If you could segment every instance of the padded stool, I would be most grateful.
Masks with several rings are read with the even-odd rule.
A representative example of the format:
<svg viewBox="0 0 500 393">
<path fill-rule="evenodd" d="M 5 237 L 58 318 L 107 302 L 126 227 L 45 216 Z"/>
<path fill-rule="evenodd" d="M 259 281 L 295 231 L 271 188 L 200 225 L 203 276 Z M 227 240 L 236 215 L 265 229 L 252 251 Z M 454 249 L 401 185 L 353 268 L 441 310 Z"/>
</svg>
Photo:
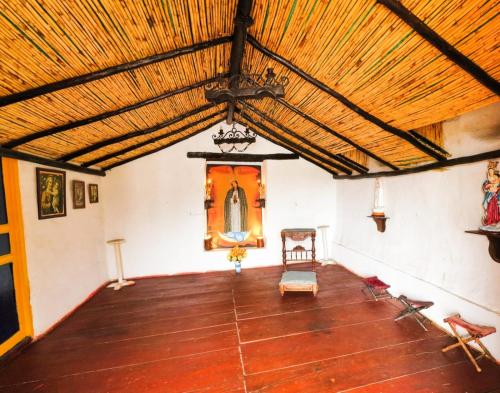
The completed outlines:
<svg viewBox="0 0 500 393">
<path fill-rule="evenodd" d="M 368 289 L 375 300 L 377 301 L 380 299 L 389 298 L 393 297 L 386 291 L 391 286 L 381 281 L 377 276 L 368 277 L 363 279 L 365 286 L 362 290 Z"/>
<path fill-rule="evenodd" d="M 468 322 L 462 319 L 459 314 L 444 319 L 444 322 L 448 323 L 458 342 L 442 349 L 442 353 L 457 347 L 461 346 L 467 355 L 469 359 L 479 373 L 482 369 L 478 366 L 477 361 L 484 356 L 490 358 L 492 361 L 497 362 L 492 355 L 480 340 L 482 338 L 488 335 L 496 332 L 496 328 L 492 327 L 477 325 Z M 474 358 L 466 344 L 471 341 L 474 341 L 482 350 L 481 354 L 476 358 Z M 456 329 L 456 325 L 465 329 L 469 333 L 468 337 L 460 336 Z"/>
<path fill-rule="evenodd" d="M 316 272 L 304 271 L 287 271 L 282 274 L 281 280 L 279 284 L 279 289 L 282 296 L 284 295 L 285 291 L 291 291 L 312 292 L 315 297 L 319 289 L 317 282 Z"/>
</svg>

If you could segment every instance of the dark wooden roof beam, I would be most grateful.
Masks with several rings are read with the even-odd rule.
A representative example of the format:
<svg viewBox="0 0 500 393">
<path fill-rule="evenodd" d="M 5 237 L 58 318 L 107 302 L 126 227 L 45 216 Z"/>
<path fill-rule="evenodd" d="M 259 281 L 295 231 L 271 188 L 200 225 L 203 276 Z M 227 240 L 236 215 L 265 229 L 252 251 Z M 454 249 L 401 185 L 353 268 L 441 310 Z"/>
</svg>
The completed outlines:
<svg viewBox="0 0 500 393">
<path fill-rule="evenodd" d="M 0 107 L 26 100 L 56 91 L 90 82 L 111 76 L 123 72 L 132 70 L 152 64 L 195 52 L 226 43 L 231 42 L 232 38 L 230 35 L 199 43 L 160 54 L 155 55 L 130 62 L 114 66 L 98 71 L 63 80 L 9 95 L 0 98 Z"/>
<path fill-rule="evenodd" d="M 68 123 L 45 130 L 36 132 L 11 141 L 4 144 L 3 147 L 8 148 L 13 148 L 32 141 L 76 128 L 93 123 L 104 120 L 110 117 L 122 114 L 128 112 L 173 96 L 179 94 L 201 87 L 216 80 L 216 77 L 194 83 L 194 84 L 166 92 L 154 97 L 114 110 L 102 113 L 98 115 Z"/>
<path fill-rule="evenodd" d="M 298 154 L 294 153 L 285 153 L 263 154 L 234 153 L 227 153 L 205 152 L 187 152 L 187 158 L 199 158 L 204 159 L 208 161 L 223 161 L 246 162 L 262 162 L 265 160 L 294 160 L 300 158 Z"/>
<path fill-rule="evenodd" d="M 292 63 L 263 46 L 253 37 L 248 34 L 247 39 L 249 43 L 262 53 L 286 67 L 307 81 L 336 99 L 348 108 L 367 120 L 388 132 L 408 142 L 421 151 L 439 161 L 443 161 L 447 159 L 442 153 L 435 150 L 419 141 L 410 134 L 386 123 L 382 120 L 364 110 L 339 93 L 300 69 Z"/>
<path fill-rule="evenodd" d="M 245 118 L 250 124 L 254 126 L 254 132 L 264 139 L 283 148 L 298 154 L 301 158 L 326 171 L 334 176 L 338 176 L 338 173 L 334 171 L 328 167 L 316 161 L 317 157 L 313 154 L 311 152 L 299 150 L 300 146 L 297 145 L 292 142 L 285 140 L 285 141 L 273 139 L 264 134 L 263 132 L 273 136 L 274 138 L 278 138 L 277 134 L 273 131 L 263 124 L 259 122 L 254 120 L 247 115 L 240 114 L 240 118 L 241 117 Z M 250 125 L 244 121 L 238 120 L 238 124 L 239 123 L 247 127 Z M 264 132 L 259 131 L 261 130 Z"/>
<path fill-rule="evenodd" d="M 185 140 L 195 136 L 218 124 L 223 121 L 226 116 L 220 118 L 199 130 L 175 140 L 168 143 L 167 144 L 152 150 L 123 160 L 105 167 L 101 170 L 106 171 L 111 169 L 125 164 L 143 157 L 147 156 L 165 149 Z"/>
<path fill-rule="evenodd" d="M 209 103 L 182 114 L 174 118 L 170 119 L 148 128 L 140 130 L 129 132 L 122 135 L 101 141 L 62 156 L 57 159 L 61 161 L 68 161 L 80 156 L 90 153 L 106 146 L 125 141 L 125 140 L 136 137 L 149 134 L 174 124 L 188 117 L 212 108 L 217 105 Z"/>
<path fill-rule="evenodd" d="M 423 38 L 437 49 L 443 54 L 475 79 L 484 86 L 496 94 L 500 96 L 500 83 L 497 81 L 484 70 L 471 60 L 460 52 L 452 45 L 445 40 L 408 9 L 399 1 L 391 0 L 376 0 L 378 3 L 383 5 L 395 14 L 415 31 Z"/>
<path fill-rule="evenodd" d="M 234 21 L 235 26 L 232 41 L 229 76 L 230 78 L 241 73 L 241 66 L 244 52 L 244 48 L 246 41 L 248 27 L 253 23 L 253 21 L 250 15 L 252 7 L 252 0 L 239 0 Z M 235 105 L 235 102 L 229 102 L 228 111 L 227 123 L 232 125 Z M 234 85 L 238 83 L 237 78 L 233 78 L 230 83 L 231 83 L 230 87 L 238 87 Z"/>
<path fill-rule="evenodd" d="M 249 108 L 253 112 L 263 119 L 270 123 L 274 126 L 279 129 L 286 134 L 298 140 L 309 147 L 334 160 L 339 162 L 346 167 L 357 171 L 361 173 L 365 173 L 368 172 L 368 168 L 365 167 L 360 164 L 350 162 L 343 157 L 337 154 L 332 153 L 325 149 L 317 145 L 310 142 L 309 140 L 293 131 L 288 128 L 270 117 L 266 114 L 250 104 L 246 103 L 245 106 Z M 332 164 L 337 169 L 347 173 L 345 168 L 342 166 L 336 166 Z"/>
<path fill-rule="evenodd" d="M 352 146 L 356 149 L 363 153 L 382 164 L 394 170 L 399 170 L 398 167 L 384 160 L 376 155 L 370 151 L 364 148 L 345 136 L 339 133 L 317 120 L 308 115 L 285 100 L 280 97 L 277 101 L 288 109 L 292 111 L 305 119 L 319 127 L 328 133 L 345 142 Z"/>
</svg>

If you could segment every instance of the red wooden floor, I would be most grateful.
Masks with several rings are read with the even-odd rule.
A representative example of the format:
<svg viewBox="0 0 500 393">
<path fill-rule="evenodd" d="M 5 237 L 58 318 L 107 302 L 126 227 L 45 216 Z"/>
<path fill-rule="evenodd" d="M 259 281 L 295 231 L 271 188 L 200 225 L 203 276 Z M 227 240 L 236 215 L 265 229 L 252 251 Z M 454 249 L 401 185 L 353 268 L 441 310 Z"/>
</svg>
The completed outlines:
<svg viewBox="0 0 500 393">
<path fill-rule="evenodd" d="M 359 278 L 339 266 L 319 268 L 320 291 L 316 299 L 310 294 L 287 294 L 282 299 L 277 288 L 281 268 L 247 269 L 237 276 L 232 272 L 180 276 L 139 280 L 136 286 L 117 292 L 104 289 L 58 328 L 0 369 L 0 392 L 93 392 L 260 392 L 264 393 L 279 392 L 388 392 L 500 392 L 500 368 L 487 360 L 480 361 L 483 372 L 478 375 L 459 348 L 444 354 L 439 350 L 453 340 L 433 326 L 426 333 L 414 320 L 406 319 L 397 323 L 392 321 L 400 306 L 393 301 L 373 302 L 361 292 L 362 284 Z"/>
</svg>

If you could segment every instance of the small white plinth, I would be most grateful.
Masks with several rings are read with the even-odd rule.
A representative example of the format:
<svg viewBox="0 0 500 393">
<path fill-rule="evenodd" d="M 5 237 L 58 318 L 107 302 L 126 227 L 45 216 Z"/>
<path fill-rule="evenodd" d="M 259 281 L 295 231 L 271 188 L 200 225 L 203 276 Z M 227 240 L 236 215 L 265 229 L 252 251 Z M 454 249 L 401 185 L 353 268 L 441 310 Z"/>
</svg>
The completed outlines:
<svg viewBox="0 0 500 393">
<path fill-rule="evenodd" d="M 121 244 L 126 241 L 123 239 L 114 239 L 107 242 L 108 244 L 112 244 L 114 246 L 115 254 L 116 267 L 118 276 L 117 281 L 112 283 L 107 286 L 109 288 L 114 288 L 114 290 L 120 290 L 122 287 L 134 285 L 136 283 L 133 281 L 124 279 L 123 268 L 122 258 L 121 251 Z"/>
</svg>

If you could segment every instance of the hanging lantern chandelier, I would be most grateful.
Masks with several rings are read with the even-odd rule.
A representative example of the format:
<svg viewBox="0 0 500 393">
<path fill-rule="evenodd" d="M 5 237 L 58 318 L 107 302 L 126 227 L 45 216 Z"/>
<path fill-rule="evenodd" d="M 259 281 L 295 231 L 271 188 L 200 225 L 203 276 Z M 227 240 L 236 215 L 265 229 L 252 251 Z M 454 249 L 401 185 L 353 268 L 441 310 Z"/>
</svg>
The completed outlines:
<svg viewBox="0 0 500 393">
<path fill-rule="evenodd" d="M 256 134 L 246 127 L 244 131 L 237 129 L 233 122 L 231 129 L 225 132 L 221 125 L 219 132 L 213 135 L 212 136 L 214 143 L 218 146 L 222 153 L 229 153 L 233 151 L 243 152 L 247 149 L 249 145 L 256 142 Z"/>
<path fill-rule="evenodd" d="M 224 102 L 236 102 L 237 100 L 256 99 L 261 99 L 267 97 L 275 99 L 284 97 L 285 91 L 285 87 L 288 83 L 288 78 L 283 76 L 279 77 L 274 73 L 273 68 L 269 67 L 266 71 L 265 75 L 261 74 L 252 74 L 244 72 L 243 73 L 228 77 L 220 74 L 216 81 L 205 86 L 205 96 L 207 100 L 218 104 Z"/>
</svg>

